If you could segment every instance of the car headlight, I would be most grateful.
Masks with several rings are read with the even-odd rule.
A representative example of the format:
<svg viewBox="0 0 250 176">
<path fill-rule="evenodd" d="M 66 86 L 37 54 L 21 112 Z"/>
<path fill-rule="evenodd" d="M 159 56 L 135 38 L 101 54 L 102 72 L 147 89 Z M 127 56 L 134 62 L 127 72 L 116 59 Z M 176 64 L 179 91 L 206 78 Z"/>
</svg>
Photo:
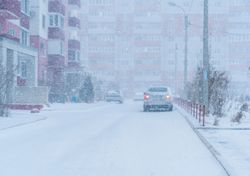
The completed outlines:
<svg viewBox="0 0 250 176">
<path fill-rule="evenodd" d="M 173 98 L 169 95 L 167 95 L 166 98 L 167 100 L 171 100 Z"/>
</svg>

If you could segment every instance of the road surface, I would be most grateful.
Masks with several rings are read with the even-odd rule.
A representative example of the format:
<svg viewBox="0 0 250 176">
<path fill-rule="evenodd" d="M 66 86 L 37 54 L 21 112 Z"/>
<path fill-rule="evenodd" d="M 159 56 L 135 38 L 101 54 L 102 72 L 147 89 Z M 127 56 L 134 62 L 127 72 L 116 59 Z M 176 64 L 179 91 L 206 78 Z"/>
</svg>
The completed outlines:
<svg viewBox="0 0 250 176">
<path fill-rule="evenodd" d="M 127 102 L 124 104 L 113 104 L 91 105 L 87 107 L 80 105 L 57 105 L 52 107 L 52 109 L 41 113 L 49 119 L 40 122 L 6 130 L 0 132 L 0 175 L 3 176 L 202 176 L 225 176 L 224 171 L 194 133 L 185 120 L 175 109 L 173 112 L 152 112 L 146 113 L 142 112 L 142 106 L 140 102 Z"/>
</svg>

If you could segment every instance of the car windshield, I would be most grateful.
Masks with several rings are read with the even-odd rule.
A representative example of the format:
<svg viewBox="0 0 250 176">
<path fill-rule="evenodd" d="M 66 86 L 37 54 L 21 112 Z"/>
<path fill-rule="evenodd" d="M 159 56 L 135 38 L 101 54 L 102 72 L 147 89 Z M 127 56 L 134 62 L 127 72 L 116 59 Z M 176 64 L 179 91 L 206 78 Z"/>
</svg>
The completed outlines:
<svg viewBox="0 0 250 176">
<path fill-rule="evenodd" d="M 169 90 L 167 88 L 161 87 L 157 87 L 153 88 L 151 88 L 150 87 L 149 92 L 166 92 Z"/>
</svg>

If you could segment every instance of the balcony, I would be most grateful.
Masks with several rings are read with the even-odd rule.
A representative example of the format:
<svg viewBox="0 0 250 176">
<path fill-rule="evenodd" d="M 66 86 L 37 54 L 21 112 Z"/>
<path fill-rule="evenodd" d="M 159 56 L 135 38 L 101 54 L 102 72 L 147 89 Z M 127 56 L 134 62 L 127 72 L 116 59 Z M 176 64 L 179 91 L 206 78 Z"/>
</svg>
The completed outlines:
<svg viewBox="0 0 250 176">
<path fill-rule="evenodd" d="M 49 27 L 48 34 L 49 39 L 56 39 L 65 40 L 65 37 L 64 30 L 58 27 Z"/>
<path fill-rule="evenodd" d="M 6 19 L 17 19 L 21 14 L 21 10 L 20 1 L 16 0 L 0 0 L 0 16 Z"/>
<path fill-rule="evenodd" d="M 48 7 L 49 12 L 60 13 L 60 14 L 65 15 L 65 7 L 63 3 L 62 2 L 58 0 L 53 0 L 55 1 L 49 1 L 49 9 Z"/>
<path fill-rule="evenodd" d="M 80 44 L 81 46 L 80 41 L 76 40 L 68 40 L 68 47 L 69 49 L 73 49 L 80 50 Z"/>
<path fill-rule="evenodd" d="M 81 1 L 79 0 L 68 0 L 68 4 L 71 5 L 75 5 L 79 7 L 80 9 L 81 5 Z"/>
<path fill-rule="evenodd" d="M 28 16 L 25 14 L 21 13 L 20 25 L 25 28 L 28 29 L 29 29 L 30 25 L 30 21 L 29 16 Z"/>
<path fill-rule="evenodd" d="M 20 30 L 19 26 L 14 24 L 7 20 L 1 19 L 0 20 L 0 27 L 1 25 L 0 33 L 0 37 L 4 37 L 10 39 L 19 43 L 20 39 Z"/>
<path fill-rule="evenodd" d="M 75 27 L 80 29 L 80 19 L 76 17 L 69 17 L 68 21 L 68 25 L 71 27 Z"/>
<path fill-rule="evenodd" d="M 65 65 L 65 57 L 60 55 L 48 55 L 48 67 L 52 69 L 55 68 L 63 68 Z"/>
</svg>

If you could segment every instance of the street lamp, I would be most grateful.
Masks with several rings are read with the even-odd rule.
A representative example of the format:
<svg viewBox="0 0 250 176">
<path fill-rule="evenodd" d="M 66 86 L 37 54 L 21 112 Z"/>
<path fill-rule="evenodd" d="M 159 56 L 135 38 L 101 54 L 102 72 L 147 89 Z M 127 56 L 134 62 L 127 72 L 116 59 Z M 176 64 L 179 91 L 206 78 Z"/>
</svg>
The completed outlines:
<svg viewBox="0 0 250 176">
<path fill-rule="evenodd" d="M 188 60 L 188 27 L 189 23 L 188 16 L 185 10 L 182 6 L 180 6 L 173 2 L 168 2 L 169 5 L 177 8 L 181 9 L 184 15 L 184 21 L 185 35 L 184 40 L 185 46 L 184 61 L 184 92 L 186 87 L 187 81 L 187 76 L 188 72 L 187 74 Z"/>
</svg>

